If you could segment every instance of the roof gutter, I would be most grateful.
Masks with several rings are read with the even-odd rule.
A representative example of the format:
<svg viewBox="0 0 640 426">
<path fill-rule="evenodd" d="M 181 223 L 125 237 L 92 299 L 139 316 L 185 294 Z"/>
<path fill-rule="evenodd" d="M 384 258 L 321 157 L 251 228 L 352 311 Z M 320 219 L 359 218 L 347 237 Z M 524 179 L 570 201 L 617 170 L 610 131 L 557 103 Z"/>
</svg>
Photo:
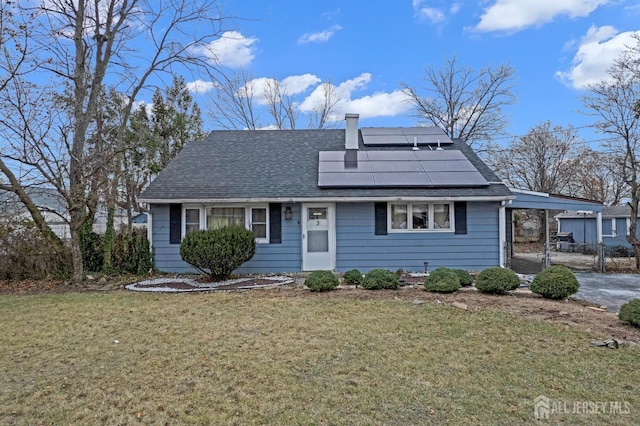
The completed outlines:
<svg viewBox="0 0 640 426">
<path fill-rule="evenodd" d="M 380 202 L 425 201 L 425 202 L 448 201 L 498 202 L 516 199 L 514 196 L 485 196 L 463 197 L 426 197 L 404 196 L 396 196 L 392 197 L 309 197 L 305 198 L 297 197 L 263 197 L 241 198 L 205 198 L 157 199 L 151 198 L 138 200 L 146 204 L 192 203 L 207 204 L 220 203 L 255 203 L 278 202 L 283 203 L 312 202 Z"/>
</svg>

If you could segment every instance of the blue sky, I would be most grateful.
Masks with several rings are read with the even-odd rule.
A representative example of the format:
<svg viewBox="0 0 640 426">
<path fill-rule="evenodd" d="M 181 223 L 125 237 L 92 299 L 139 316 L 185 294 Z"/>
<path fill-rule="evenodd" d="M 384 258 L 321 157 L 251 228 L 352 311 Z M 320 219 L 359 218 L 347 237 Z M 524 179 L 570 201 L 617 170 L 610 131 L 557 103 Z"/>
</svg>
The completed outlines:
<svg viewBox="0 0 640 426">
<path fill-rule="evenodd" d="M 632 42 L 631 34 L 640 30 L 640 4 L 635 0 L 489 0 L 452 2 L 435 0 L 343 1 L 228 0 L 223 6 L 225 14 L 244 18 L 228 23 L 228 32 L 210 47 L 228 72 L 247 70 L 258 82 L 273 77 L 294 92 L 302 110 L 313 99 L 314 91 L 322 83 L 330 81 L 348 97 L 340 111 L 360 113 L 360 126 L 409 126 L 418 124 L 401 92 L 401 83 L 421 88 L 424 69 L 429 66 L 440 67 L 445 57 L 457 56 L 459 64 L 480 68 L 508 62 L 516 69 L 515 93 L 519 101 L 505 112 L 510 122 L 507 132 L 511 135 L 521 135 L 544 120 L 561 125 L 585 126 L 591 123 L 591 118 L 580 113 L 582 109 L 580 98 L 587 84 L 606 78 L 606 69 L 625 46 Z M 199 88 L 196 98 L 205 110 L 208 97 L 216 87 L 200 80 L 199 84 L 186 78 L 192 89 Z M 598 136 L 587 128 L 580 130 L 580 135 L 596 149 Z M 264 126 L 271 124 L 264 116 Z"/>
</svg>

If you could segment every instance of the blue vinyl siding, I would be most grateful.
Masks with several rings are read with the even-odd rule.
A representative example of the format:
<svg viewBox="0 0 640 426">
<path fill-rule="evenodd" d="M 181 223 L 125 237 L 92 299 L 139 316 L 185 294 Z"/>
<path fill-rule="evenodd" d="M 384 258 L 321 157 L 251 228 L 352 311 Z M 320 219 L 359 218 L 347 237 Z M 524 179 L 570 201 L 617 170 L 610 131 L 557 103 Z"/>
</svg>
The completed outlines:
<svg viewBox="0 0 640 426">
<path fill-rule="evenodd" d="M 257 244 L 256 253 L 252 259 L 246 263 L 236 272 L 244 274 L 255 273 L 267 273 L 296 272 L 301 269 L 301 234 L 298 222 L 300 218 L 300 206 L 295 204 L 282 204 L 282 244 Z M 180 244 L 169 244 L 169 204 L 151 205 L 153 233 L 153 245 L 155 252 L 155 265 L 157 269 L 164 272 L 193 273 L 197 271 L 180 258 Z M 284 221 L 284 211 L 287 206 L 292 207 L 292 220 Z"/>
<path fill-rule="evenodd" d="M 589 244 L 597 244 L 597 226 L 595 218 L 559 218 L 561 232 L 572 232 L 575 243 L 580 244 L 584 243 Z M 626 218 L 603 218 L 603 243 L 608 247 L 621 246 L 632 247 L 626 238 L 628 230 Z M 616 237 L 611 237 L 612 224 L 611 223 L 612 219 L 616 221 Z"/>
<path fill-rule="evenodd" d="M 400 268 L 406 271 L 420 272 L 424 270 L 424 262 L 429 261 L 429 271 L 441 266 L 476 271 L 499 265 L 499 203 L 468 203 L 467 204 L 467 235 L 456 235 L 452 232 L 422 232 L 390 233 L 386 235 L 374 235 L 374 203 L 336 203 L 336 269 L 341 272 L 356 268 L 363 272 L 376 268 L 384 268 L 394 271 Z M 255 256 L 237 271 L 238 274 L 296 272 L 302 270 L 301 237 L 301 204 L 283 204 L 282 244 L 258 244 Z M 183 273 L 197 272 L 180 258 L 179 244 L 169 244 L 169 205 L 151 205 L 156 268 L 161 271 Z M 292 220 L 284 221 L 284 209 L 289 205 L 292 209 Z"/>
<path fill-rule="evenodd" d="M 468 203 L 467 204 L 467 223 L 468 233 L 464 235 L 456 235 L 452 232 L 420 232 L 390 233 L 386 235 L 374 235 L 374 203 L 339 203 L 336 207 L 336 263 L 338 271 L 343 272 L 354 268 L 364 272 L 376 268 L 383 268 L 395 271 L 400 268 L 406 271 L 423 271 L 425 261 L 429 261 L 429 270 L 439 267 L 457 268 L 475 271 L 499 265 L 499 203 Z"/>
</svg>

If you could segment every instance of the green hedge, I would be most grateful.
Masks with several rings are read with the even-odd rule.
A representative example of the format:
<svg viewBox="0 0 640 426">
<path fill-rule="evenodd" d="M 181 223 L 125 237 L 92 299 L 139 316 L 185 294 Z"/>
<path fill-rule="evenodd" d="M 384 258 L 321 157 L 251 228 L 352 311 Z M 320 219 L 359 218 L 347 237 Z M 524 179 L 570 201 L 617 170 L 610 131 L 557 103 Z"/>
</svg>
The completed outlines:
<svg viewBox="0 0 640 426">
<path fill-rule="evenodd" d="M 618 316 L 620 320 L 628 322 L 636 326 L 640 326 L 640 299 L 634 299 L 622 305 Z"/>
<path fill-rule="evenodd" d="M 568 267 L 557 265 L 545 269 L 535 276 L 530 287 L 531 291 L 541 295 L 546 298 L 553 299 L 564 299 L 578 291 L 579 287 L 578 281 L 572 271 Z"/>
<path fill-rule="evenodd" d="M 363 281 L 363 277 L 362 273 L 358 270 L 357 269 L 353 269 L 348 271 L 343 274 L 343 278 L 345 283 L 355 285 L 361 285 Z"/>
<path fill-rule="evenodd" d="M 460 281 L 456 272 L 450 269 L 440 267 L 436 269 L 429 274 L 429 276 L 425 279 L 424 286 L 427 291 L 446 293 L 456 292 L 461 286 Z"/>
<path fill-rule="evenodd" d="M 335 289 L 339 284 L 339 278 L 329 271 L 314 271 L 307 277 L 304 283 L 311 291 L 319 292 L 323 291 L 327 291 Z"/>
<path fill-rule="evenodd" d="M 362 284 L 363 288 L 372 290 L 385 289 L 397 289 L 399 285 L 399 277 L 394 273 L 388 270 L 378 268 L 370 271 L 366 274 Z"/>
<path fill-rule="evenodd" d="M 519 287 L 520 283 L 519 279 L 515 272 L 508 268 L 492 267 L 493 268 L 488 268 L 480 272 L 477 277 L 475 286 L 480 292 L 492 294 L 504 294 Z"/>
<path fill-rule="evenodd" d="M 469 272 L 465 270 L 459 269 L 453 269 L 453 272 L 457 275 L 460 282 L 460 285 L 463 287 L 471 286 L 473 283 L 473 278 Z"/>
<path fill-rule="evenodd" d="M 187 234 L 180 245 L 180 254 L 183 260 L 193 266 L 213 281 L 218 281 L 227 279 L 233 271 L 240 267 L 243 263 L 251 259 L 255 253 L 256 245 L 253 233 L 243 227 L 231 226 L 218 229 L 197 231 Z"/>
</svg>

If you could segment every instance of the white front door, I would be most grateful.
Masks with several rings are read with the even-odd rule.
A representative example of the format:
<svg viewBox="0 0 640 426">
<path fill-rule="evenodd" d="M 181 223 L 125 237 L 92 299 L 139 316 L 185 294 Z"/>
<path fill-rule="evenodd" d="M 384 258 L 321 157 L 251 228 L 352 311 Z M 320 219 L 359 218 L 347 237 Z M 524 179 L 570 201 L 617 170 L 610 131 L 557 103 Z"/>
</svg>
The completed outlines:
<svg viewBox="0 0 640 426">
<path fill-rule="evenodd" d="M 302 214 L 302 223 L 303 271 L 324 270 L 335 270 L 335 218 L 334 213 L 335 209 L 333 204 L 304 204 Z"/>
</svg>

